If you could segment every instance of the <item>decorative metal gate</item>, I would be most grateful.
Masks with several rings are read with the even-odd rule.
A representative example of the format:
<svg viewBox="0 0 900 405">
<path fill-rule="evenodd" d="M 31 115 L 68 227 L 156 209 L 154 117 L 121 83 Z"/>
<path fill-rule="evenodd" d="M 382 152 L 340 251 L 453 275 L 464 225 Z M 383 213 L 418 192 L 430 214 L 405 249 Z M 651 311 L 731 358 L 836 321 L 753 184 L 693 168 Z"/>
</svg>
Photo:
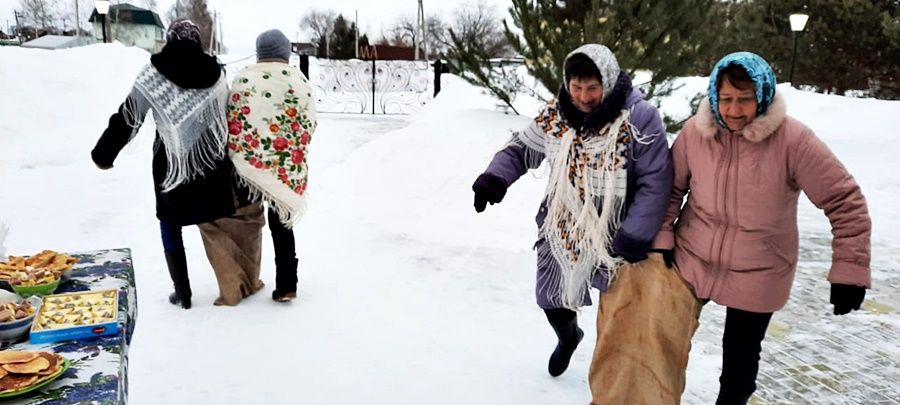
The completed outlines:
<svg viewBox="0 0 900 405">
<path fill-rule="evenodd" d="M 293 55 L 289 64 L 297 67 L 307 75 L 314 90 L 317 112 L 323 112 L 369 114 L 409 114 L 417 111 L 434 98 L 435 94 L 440 91 L 440 78 L 444 65 L 438 60 L 433 65 L 426 61 L 390 60 L 337 60 L 310 58 L 306 56 Z M 226 73 L 230 81 L 236 73 L 255 62 L 255 54 L 225 63 Z"/>
<path fill-rule="evenodd" d="M 433 98 L 435 91 L 435 74 L 427 61 L 363 60 L 334 60 L 320 59 L 314 63 L 311 82 L 315 88 L 317 110 L 321 112 L 389 114 L 408 114 L 417 111 Z"/>
</svg>

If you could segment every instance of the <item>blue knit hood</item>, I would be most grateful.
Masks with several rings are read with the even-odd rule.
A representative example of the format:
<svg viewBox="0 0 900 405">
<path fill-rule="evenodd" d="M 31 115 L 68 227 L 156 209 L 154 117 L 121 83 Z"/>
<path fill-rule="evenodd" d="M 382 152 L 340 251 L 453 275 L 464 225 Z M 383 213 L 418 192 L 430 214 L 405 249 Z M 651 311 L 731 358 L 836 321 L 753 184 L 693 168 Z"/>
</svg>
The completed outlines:
<svg viewBox="0 0 900 405">
<path fill-rule="evenodd" d="M 723 69 L 731 65 L 737 65 L 744 68 L 754 83 L 757 105 L 757 116 L 764 115 L 773 101 L 776 88 L 776 80 L 774 72 L 767 62 L 760 56 L 750 52 L 737 52 L 727 55 L 717 62 L 710 75 L 708 91 L 710 106 L 717 122 L 722 128 L 728 128 L 719 112 L 718 105 L 718 91 L 716 84 L 719 74 Z"/>
</svg>

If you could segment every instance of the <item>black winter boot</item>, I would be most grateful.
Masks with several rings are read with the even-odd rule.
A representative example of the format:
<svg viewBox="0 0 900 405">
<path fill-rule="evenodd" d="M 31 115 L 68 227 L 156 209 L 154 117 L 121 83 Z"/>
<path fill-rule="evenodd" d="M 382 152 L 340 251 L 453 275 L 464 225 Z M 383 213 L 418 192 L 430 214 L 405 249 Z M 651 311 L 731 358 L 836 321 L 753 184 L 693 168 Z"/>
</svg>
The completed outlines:
<svg viewBox="0 0 900 405">
<path fill-rule="evenodd" d="M 175 291 L 169 296 L 169 302 L 175 305 L 180 305 L 185 309 L 191 309 L 191 300 L 192 294 L 189 281 L 187 268 L 186 257 L 184 250 L 178 250 L 165 252 L 165 256 L 167 263 L 171 279 L 172 279 Z"/>
<path fill-rule="evenodd" d="M 747 405 L 752 395 L 744 395 L 728 396 L 730 395 L 721 391 L 716 401 L 716 405 Z"/>
<path fill-rule="evenodd" d="M 276 287 L 272 294 L 272 299 L 279 302 L 285 302 L 296 299 L 297 281 L 297 274 L 298 258 L 288 258 L 286 259 L 276 259 Z"/>
<path fill-rule="evenodd" d="M 557 308 L 555 309 L 545 309 L 546 315 L 558 338 L 558 343 L 549 360 L 548 367 L 548 371 L 551 376 L 556 377 L 562 374 L 568 367 L 573 354 L 584 335 L 583 331 L 578 327 L 576 312 L 563 308 Z"/>
</svg>

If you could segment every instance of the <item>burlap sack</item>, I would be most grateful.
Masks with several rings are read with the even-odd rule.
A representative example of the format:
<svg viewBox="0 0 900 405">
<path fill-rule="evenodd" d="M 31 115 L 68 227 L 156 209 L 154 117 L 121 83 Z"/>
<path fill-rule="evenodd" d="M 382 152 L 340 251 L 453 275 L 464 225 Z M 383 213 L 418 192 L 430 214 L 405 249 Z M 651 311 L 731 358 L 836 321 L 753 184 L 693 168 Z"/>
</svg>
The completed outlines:
<svg viewBox="0 0 900 405">
<path fill-rule="evenodd" d="M 693 335 L 697 328 L 701 304 L 677 271 L 666 267 L 660 254 L 652 253 L 648 259 L 635 264 L 625 264 L 618 272 L 608 292 L 601 295 L 597 321 L 597 340 L 589 373 L 589 380 L 593 405 L 609 405 L 613 404 L 648 405 L 679 404 L 685 385 L 685 373 Z"/>
<path fill-rule="evenodd" d="M 220 294 L 213 304 L 235 306 L 244 298 L 260 290 L 265 284 L 259 279 L 261 262 L 261 229 L 265 222 L 261 203 L 255 203 L 239 209 L 234 215 L 199 225 L 207 256 L 214 270 L 218 283 Z"/>
</svg>

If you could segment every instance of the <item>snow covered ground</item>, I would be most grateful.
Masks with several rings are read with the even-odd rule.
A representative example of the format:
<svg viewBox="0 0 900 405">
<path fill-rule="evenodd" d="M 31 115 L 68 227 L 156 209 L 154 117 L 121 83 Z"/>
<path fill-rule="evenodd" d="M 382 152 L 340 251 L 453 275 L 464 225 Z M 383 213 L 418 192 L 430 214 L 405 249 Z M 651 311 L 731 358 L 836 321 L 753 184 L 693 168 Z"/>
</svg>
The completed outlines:
<svg viewBox="0 0 900 405">
<path fill-rule="evenodd" d="M 441 95 L 417 116 L 322 115 L 310 150 L 311 210 L 296 228 L 300 261 L 300 300 L 284 306 L 268 298 L 275 279 L 271 240 L 265 237 L 263 279 L 269 287 L 234 308 L 213 307 L 217 286 L 194 227 L 185 232 L 195 305 L 188 312 L 167 303 L 170 284 L 158 234 L 150 169 L 152 121 L 107 172 L 98 170 L 88 157 L 108 118 L 129 91 L 132 80 L 149 57 L 145 52 L 110 43 L 56 52 L 0 47 L 0 183 L 3 187 L 0 216 L 11 225 L 6 244 L 9 254 L 29 254 L 45 248 L 68 251 L 124 247 L 132 248 L 140 308 L 130 354 L 130 403 L 305 404 L 582 404 L 590 400 L 586 377 L 594 338 L 595 307 L 585 309 L 579 317 L 586 336 L 566 374 L 554 380 L 544 370 L 556 339 L 533 300 L 535 214 L 545 181 L 528 175 L 511 188 L 504 202 L 476 215 L 470 185 L 514 129 L 525 126 L 534 110 L 515 116 L 494 112 L 496 102 L 456 77 L 446 76 Z M 900 192 L 900 145 L 892 138 L 900 125 L 900 103 L 822 95 L 781 87 L 792 114 L 814 129 L 845 163 L 864 189 L 873 219 L 873 286 L 865 310 L 840 318 L 831 315 L 824 273 L 829 263 L 828 219 L 804 199 L 800 211 L 803 261 L 790 305 L 775 316 L 764 350 L 758 403 L 897 403 L 900 354 L 896 338 L 900 329 L 898 214 L 896 199 Z M 705 310 L 692 352 L 684 403 L 709 404 L 716 395 L 723 310 L 711 306 Z M 830 370 L 855 365 L 831 391 L 787 371 L 784 356 L 793 355 L 804 367 L 820 360 L 804 360 L 804 352 L 821 357 Z M 815 345 L 822 336 L 873 339 L 872 344 Z M 671 99 L 663 107 L 674 114 L 683 113 L 683 104 Z M 687 86 L 700 92 L 706 81 L 686 77 Z M 865 349 L 884 358 L 876 368 Z"/>
</svg>

